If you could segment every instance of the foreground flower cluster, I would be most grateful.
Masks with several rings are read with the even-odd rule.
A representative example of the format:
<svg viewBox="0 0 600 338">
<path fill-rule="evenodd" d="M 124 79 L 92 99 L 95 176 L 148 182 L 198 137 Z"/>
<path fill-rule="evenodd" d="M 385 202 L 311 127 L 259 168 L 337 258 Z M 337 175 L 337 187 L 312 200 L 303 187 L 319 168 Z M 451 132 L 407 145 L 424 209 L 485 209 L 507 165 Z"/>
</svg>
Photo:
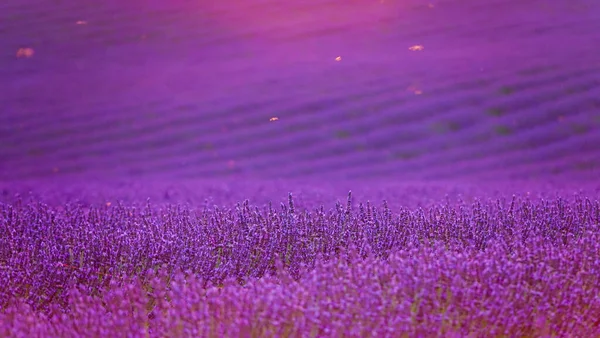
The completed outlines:
<svg viewBox="0 0 600 338">
<path fill-rule="evenodd" d="M 59 207 L 20 201 L 0 205 L 0 337 L 56 336 L 200 337 L 376 337 L 423 336 L 427 337 L 600 336 L 600 201 L 583 198 L 544 200 L 512 199 L 441 205 L 419 210 L 391 210 L 385 202 L 376 208 L 369 203 L 354 205 L 351 195 L 332 209 L 296 210 L 291 193 L 286 204 L 257 207 L 245 201 L 228 210 L 219 207 L 195 209 L 176 205 L 165 207 L 114 204 L 97 207 L 72 203 Z"/>
</svg>

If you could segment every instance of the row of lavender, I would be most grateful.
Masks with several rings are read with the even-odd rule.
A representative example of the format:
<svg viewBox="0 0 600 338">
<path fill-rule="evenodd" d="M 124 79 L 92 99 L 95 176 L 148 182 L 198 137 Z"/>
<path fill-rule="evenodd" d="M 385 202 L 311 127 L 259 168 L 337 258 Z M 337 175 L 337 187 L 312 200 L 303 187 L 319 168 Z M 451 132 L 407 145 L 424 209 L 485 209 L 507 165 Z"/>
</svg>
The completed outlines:
<svg viewBox="0 0 600 338">
<path fill-rule="evenodd" d="M 599 335 L 600 317 L 600 201 L 581 198 L 545 200 L 517 198 L 442 205 L 416 210 L 401 209 L 392 211 L 385 202 L 379 207 L 353 203 L 351 194 L 345 204 L 337 203 L 334 209 L 296 210 L 291 194 L 285 205 L 257 207 L 246 201 L 231 208 L 154 207 L 150 205 L 107 205 L 95 207 L 73 203 L 60 207 L 18 201 L 0 206 L 0 276 L 1 336 L 102 336 L 106 335 L 153 336 L 395 336 L 399 334 L 435 336 L 464 335 L 470 331 L 476 336 L 531 335 Z"/>
</svg>

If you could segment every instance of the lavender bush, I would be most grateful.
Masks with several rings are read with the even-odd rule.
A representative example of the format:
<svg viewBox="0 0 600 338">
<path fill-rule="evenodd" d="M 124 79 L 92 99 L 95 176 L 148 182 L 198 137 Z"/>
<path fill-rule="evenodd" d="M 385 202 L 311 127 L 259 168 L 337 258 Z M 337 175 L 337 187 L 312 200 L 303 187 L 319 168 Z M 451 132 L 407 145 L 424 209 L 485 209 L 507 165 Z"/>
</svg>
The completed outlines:
<svg viewBox="0 0 600 338">
<path fill-rule="evenodd" d="M 517 197 L 442 204 L 426 208 L 392 210 L 385 201 L 378 207 L 368 202 L 355 204 L 351 195 L 333 208 L 298 209 L 291 194 L 285 204 L 257 206 L 246 200 L 232 208 L 214 207 L 193 208 L 181 205 L 154 206 L 118 203 L 99 206 L 72 202 L 57 207 L 34 201 L 17 200 L 0 204 L 0 300 L 0 335 L 6 337 L 58 336 L 62 337 L 95 336 L 158 337 L 253 337 L 274 336 L 297 337 L 376 337 L 421 336 L 441 337 L 570 336 L 600 336 L 600 202 L 586 197 L 558 198 L 548 200 Z"/>
</svg>

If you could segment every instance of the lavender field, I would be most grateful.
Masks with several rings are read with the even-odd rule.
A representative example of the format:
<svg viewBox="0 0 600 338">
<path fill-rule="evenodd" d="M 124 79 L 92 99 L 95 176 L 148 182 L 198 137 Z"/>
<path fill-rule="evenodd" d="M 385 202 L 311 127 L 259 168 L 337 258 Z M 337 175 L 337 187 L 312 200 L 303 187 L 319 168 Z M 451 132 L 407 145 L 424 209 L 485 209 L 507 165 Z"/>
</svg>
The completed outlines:
<svg viewBox="0 0 600 338">
<path fill-rule="evenodd" d="M 269 336 L 304 337 L 497 336 L 560 336 L 591 337 L 600 335 L 600 202 L 583 193 L 546 198 L 540 191 L 507 198 L 490 198 L 480 191 L 475 195 L 446 196 L 444 200 L 421 207 L 391 207 L 386 199 L 380 203 L 358 202 L 352 194 L 330 206 L 315 206 L 311 199 L 299 204 L 292 194 L 278 203 L 257 205 L 247 200 L 223 208 L 215 205 L 161 204 L 126 202 L 86 203 L 74 201 L 53 205 L 19 196 L 0 205 L 3 225 L 0 240 L 1 283 L 6 286 L 0 293 L 2 336 L 22 336 L 77 337 L 81 336 L 174 337 L 258 337 Z M 433 199 L 441 189 L 410 186 L 387 195 L 396 202 L 408 191 Z M 264 188 L 257 185 L 248 194 Z"/>
<path fill-rule="evenodd" d="M 416 0 L 102 1 L 5 0 L 0 5 L 0 337 L 600 337 L 600 2 L 585 0 L 530 1 Z"/>
</svg>

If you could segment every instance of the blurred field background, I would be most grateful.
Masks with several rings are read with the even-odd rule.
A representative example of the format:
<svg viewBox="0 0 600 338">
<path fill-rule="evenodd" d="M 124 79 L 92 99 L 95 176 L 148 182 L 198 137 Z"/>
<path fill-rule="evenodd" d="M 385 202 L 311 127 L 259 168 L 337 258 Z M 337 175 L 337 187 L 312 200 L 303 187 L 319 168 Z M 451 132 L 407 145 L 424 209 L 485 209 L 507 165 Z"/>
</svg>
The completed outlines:
<svg viewBox="0 0 600 338">
<path fill-rule="evenodd" d="M 599 176 L 600 158 L 600 2 L 588 0 L 526 1 L 493 0 L 401 1 L 384 0 L 252 1 L 94 1 L 4 0 L 0 6 L 0 178 L 7 182 L 53 178 L 62 183 L 77 179 L 151 178 L 161 180 L 261 180 L 284 179 L 306 182 L 334 181 L 363 182 L 380 179 L 387 182 L 450 180 L 501 181 L 505 179 L 587 181 Z"/>
</svg>

